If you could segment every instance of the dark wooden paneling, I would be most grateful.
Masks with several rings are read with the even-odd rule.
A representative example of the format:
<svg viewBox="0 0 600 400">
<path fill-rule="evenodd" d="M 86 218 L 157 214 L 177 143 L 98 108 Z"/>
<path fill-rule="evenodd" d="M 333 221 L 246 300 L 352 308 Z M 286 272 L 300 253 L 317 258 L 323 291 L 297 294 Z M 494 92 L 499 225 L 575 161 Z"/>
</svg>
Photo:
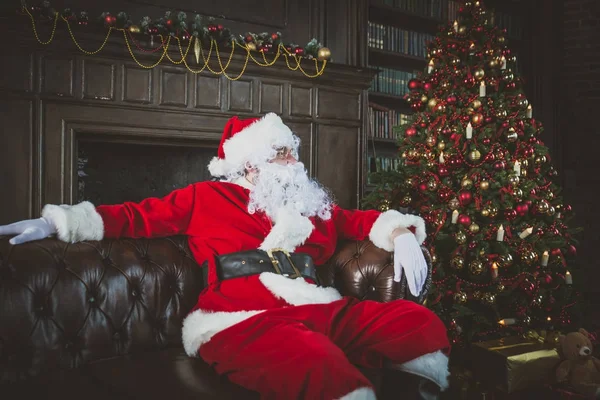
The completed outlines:
<svg viewBox="0 0 600 400">
<path fill-rule="evenodd" d="M 283 111 L 283 83 L 269 83 L 261 82 L 260 89 L 259 112 L 261 113 L 274 112 L 280 115 Z"/>
<path fill-rule="evenodd" d="M 24 91 L 33 91 L 33 56 L 30 52 L 16 50 L 11 52 L 9 62 L 6 58 L 3 62 L 0 62 L 0 87 L 6 89 Z"/>
<path fill-rule="evenodd" d="M 71 58 L 52 56 L 43 56 L 41 59 L 42 72 L 41 79 L 41 91 L 44 93 L 61 96 L 73 96 L 74 82 L 74 60 Z"/>
<path fill-rule="evenodd" d="M 222 90 L 222 84 L 223 80 L 218 76 L 210 75 L 204 75 L 196 74 L 195 93 L 196 91 L 195 100 L 196 98 L 195 107 L 219 109 L 221 108 Z"/>
<path fill-rule="evenodd" d="M 146 104 L 152 102 L 152 69 L 145 69 L 130 65 L 123 65 L 123 101 L 137 103 L 142 103 Z"/>
<path fill-rule="evenodd" d="M 318 153 L 316 163 L 316 175 L 319 181 L 332 190 L 336 197 L 340 206 L 347 208 L 355 208 L 357 203 L 356 184 L 358 169 L 356 161 L 358 154 L 358 142 L 359 128 L 350 128 L 331 125 L 317 125 L 316 144 Z"/>
<path fill-rule="evenodd" d="M 360 120 L 360 107 L 359 105 L 360 97 L 358 93 L 350 93 L 331 90 L 319 88 L 317 96 L 317 116 L 321 118 L 327 118 L 345 120 Z"/>
<path fill-rule="evenodd" d="M 170 105 L 184 107 L 188 106 L 188 82 L 187 84 L 188 76 L 185 70 L 169 69 L 162 68 L 160 71 L 160 104 L 165 105 Z"/>
<path fill-rule="evenodd" d="M 302 87 L 296 86 L 292 84 L 290 88 L 290 96 L 289 100 L 290 108 L 289 112 L 290 116 L 296 116 L 300 117 L 304 116 L 308 117 L 312 116 L 313 92 L 312 88 L 308 87 Z"/>
<path fill-rule="evenodd" d="M 14 99 L 4 97 L 0 99 L 0 119 L 2 123 L 0 130 L 0 143 L 11 146 L 5 146 L 0 153 L 0 187 L 2 191 L 2 207 L 0 207 L 0 225 L 5 224 L 32 217 L 32 187 L 33 179 L 32 172 L 33 155 L 32 102 L 27 100 Z"/>
<path fill-rule="evenodd" d="M 115 100 L 115 79 L 116 65 L 112 63 L 100 62 L 95 61 L 92 59 L 84 59 L 82 62 L 82 84 L 83 90 L 82 96 L 87 99 L 104 100 Z"/>
<path fill-rule="evenodd" d="M 228 110 L 236 111 L 253 112 L 253 97 L 254 81 L 242 78 L 238 80 L 229 82 L 229 105 Z"/>
<path fill-rule="evenodd" d="M 294 133 L 300 138 L 301 142 L 299 150 L 299 159 L 305 166 L 311 176 L 314 176 L 314 167 L 315 161 L 314 152 L 313 125 L 309 122 L 287 122 L 287 124 Z"/>
</svg>

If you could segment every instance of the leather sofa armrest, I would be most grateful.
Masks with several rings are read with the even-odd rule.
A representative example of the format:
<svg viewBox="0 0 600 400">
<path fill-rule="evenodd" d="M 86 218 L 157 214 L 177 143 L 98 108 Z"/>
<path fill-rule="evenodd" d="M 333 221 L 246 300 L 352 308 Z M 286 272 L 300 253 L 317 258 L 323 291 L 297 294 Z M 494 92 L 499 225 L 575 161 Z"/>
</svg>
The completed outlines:
<svg viewBox="0 0 600 400">
<path fill-rule="evenodd" d="M 407 299 L 423 305 L 432 283 L 432 261 L 429 251 L 421 245 L 428 267 L 427 278 L 421 295 L 417 297 L 413 296 L 408 289 L 405 274 L 400 282 L 393 282 L 393 253 L 378 248 L 369 240 L 364 241 L 341 241 L 336 251 L 327 264 L 318 268 L 319 277 L 322 285 L 336 287 L 343 296 L 351 296 L 363 300 L 368 299 L 383 302 L 387 302 L 398 299 Z"/>
</svg>

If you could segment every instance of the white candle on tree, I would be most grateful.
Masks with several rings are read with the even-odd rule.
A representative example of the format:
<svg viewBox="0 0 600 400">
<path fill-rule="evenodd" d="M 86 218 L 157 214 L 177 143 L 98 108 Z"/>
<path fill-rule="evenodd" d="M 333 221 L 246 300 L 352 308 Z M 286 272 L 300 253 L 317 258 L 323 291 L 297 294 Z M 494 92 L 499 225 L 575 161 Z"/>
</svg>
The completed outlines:
<svg viewBox="0 0 600 400">
<path fill-rule="evenodd" d="M 513 169 L 517 177 L 521 175 L 521 164 L 517 159 L 514 164 L 514 165 Z"/>
<path fill-rule="evenodd" d="M 534 228 L 530 227 L 528 228 L 527 228 L 520 233 L 519 236 L 522 239 L 524 239 L 533 233 L 533 229 Z"/>
<path fill-rule="evenodd" d="M 459 214 L 457 210 L 454 210 L 452 214 L 452 218 L 451 220 L 452 224 L 456 224 L 459 216 Z"/>
<path fill-rule="evenodd" d="M 528 118 L 532 118 L 532 106 L 530 105 L 529 104 L 526 110 L 526 117 Z"/>
<path fill-rule="evenodd" d="M 500 226 L 497 232 L 496 239 L 496 240 L 502 242 L 504 238 L 504 234 L 505 232 L 503 226 L 504 225 L 500 225 Z"/>
<path fill-rule="evenodd" d="M 481 97 L 485 97 L 486 95 L 486 86 L 484 82 L 482 81 L 480 84 L 479 92 L 479 96 Z"/>
<path fill-rule="evenodd" d="M 541 266 L 545 266 L 544 267 L 548 265 L 549 258 L 549 254 L 548 251 L 544 251 L 542 255 L 541 262 Z"/>
<path fill-rule="evenodd" d="M 498 270 L 498 266 L 496 262 L 493 262 L 492 265 L 491 270 L 491 274 L 493 279 L 496 279 L 498 276 L 499 271 Z"/>
<path fill-rule="evenodd" d="M 572 278 L 572 276 L 569 271 L 566 271 L 565 278 L 565 282 L 567 285 L 571 285 L 573 283 Z"/>
<path fill-rule="evenodd" d="M 469 122 L 466 128 L 466 138 L 468 139 L 472 139 L 473 128 L 471 122 Z"/>
</svg>

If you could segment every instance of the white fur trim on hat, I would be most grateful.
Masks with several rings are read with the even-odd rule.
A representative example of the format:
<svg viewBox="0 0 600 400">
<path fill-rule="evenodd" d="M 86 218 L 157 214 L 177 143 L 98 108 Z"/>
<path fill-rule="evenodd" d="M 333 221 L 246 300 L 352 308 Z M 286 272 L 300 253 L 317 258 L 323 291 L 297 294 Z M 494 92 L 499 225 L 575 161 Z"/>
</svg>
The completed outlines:
<svg viewBox="0 0 600 400">
<path fill-rule="evenodd" d="M 394 230 L 402 227 L 406 228 L 415 227 L 415 236 L 419 244 L 423 243 L 426 237 L 426 229 L 424 219 L 418 216 L 409 214 L 403 214 L 395 210 L 388 210 L 380 215 L 375 222 L 372 227 L 368 238 L 378 247 L 387 251 L 394 251 L 394 246 L 391 235 Z"/>
<path fill-rule="evenodd" d="M 182 329 L 182 340 L 184 349 L 187 355 L 191 357 L 196 357 L 199 349 L 202 344 L 207 343 L 216 334 L 251 317 L 264 311 L 265 310 L 249 311 L 225 312 L 214 312 L 198 309 L 184 318 Z"/>
<path fill-rule="evenodd" d="M 260 274 L 259 279 L 264 286 L 275 296 L 284 300 L 289 304 L 295 306 L 311 304 L 328 304 L 342 299 L 341 294 L 333 287 L 322 287 L 309 283 L 301 278 L 291 279 L 285 276 L 270 272 L 264 272 Z"/>
<path fill-rule="evenodd" d="M 243 172 L 247 164 L 255 166 L 270 160 L 277 154 L 275 148 L 282 147 L 289 147 L 296 156 L 300 141 L 293 133 L 288 126 L 284 124 L 280 117 L 274 113 L 268 113 L 228 139 L 223 144 L 224 160 L 214 156 L 209 165 L 209 172 L 216 177 L 235 177 Z"/>
<path fill-rule="evenodd" d="M 88 240 L 102 240 L 104 233 L 104 224 L 102 218 L 92 203 L 85 201 L 75 205 L 47 205 L 43 208 L 41 216 L 52 223 L 56 227 L 58 240 L 73 243 Z"/>
</svg>

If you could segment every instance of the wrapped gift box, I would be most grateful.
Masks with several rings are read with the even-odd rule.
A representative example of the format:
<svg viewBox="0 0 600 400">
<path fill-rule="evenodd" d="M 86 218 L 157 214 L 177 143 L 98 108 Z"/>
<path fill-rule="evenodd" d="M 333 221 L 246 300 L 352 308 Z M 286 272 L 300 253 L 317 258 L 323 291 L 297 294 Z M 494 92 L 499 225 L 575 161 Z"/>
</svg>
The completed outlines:
<svg viewBox="0 0 600 400">
<path fill-rule="evenodd" d="M 547 385 L 555 381 L 555 370 L 560 362 L 560 358 L 555 348 L 552 344 L 529 340 L 519 336 L 513 336 L 505 338 L 472 344 L 470 354 L 471 367 L 474 377 L 489 387 L 505 393 L 511 393 L 526 389 Z"/>
</svg>

